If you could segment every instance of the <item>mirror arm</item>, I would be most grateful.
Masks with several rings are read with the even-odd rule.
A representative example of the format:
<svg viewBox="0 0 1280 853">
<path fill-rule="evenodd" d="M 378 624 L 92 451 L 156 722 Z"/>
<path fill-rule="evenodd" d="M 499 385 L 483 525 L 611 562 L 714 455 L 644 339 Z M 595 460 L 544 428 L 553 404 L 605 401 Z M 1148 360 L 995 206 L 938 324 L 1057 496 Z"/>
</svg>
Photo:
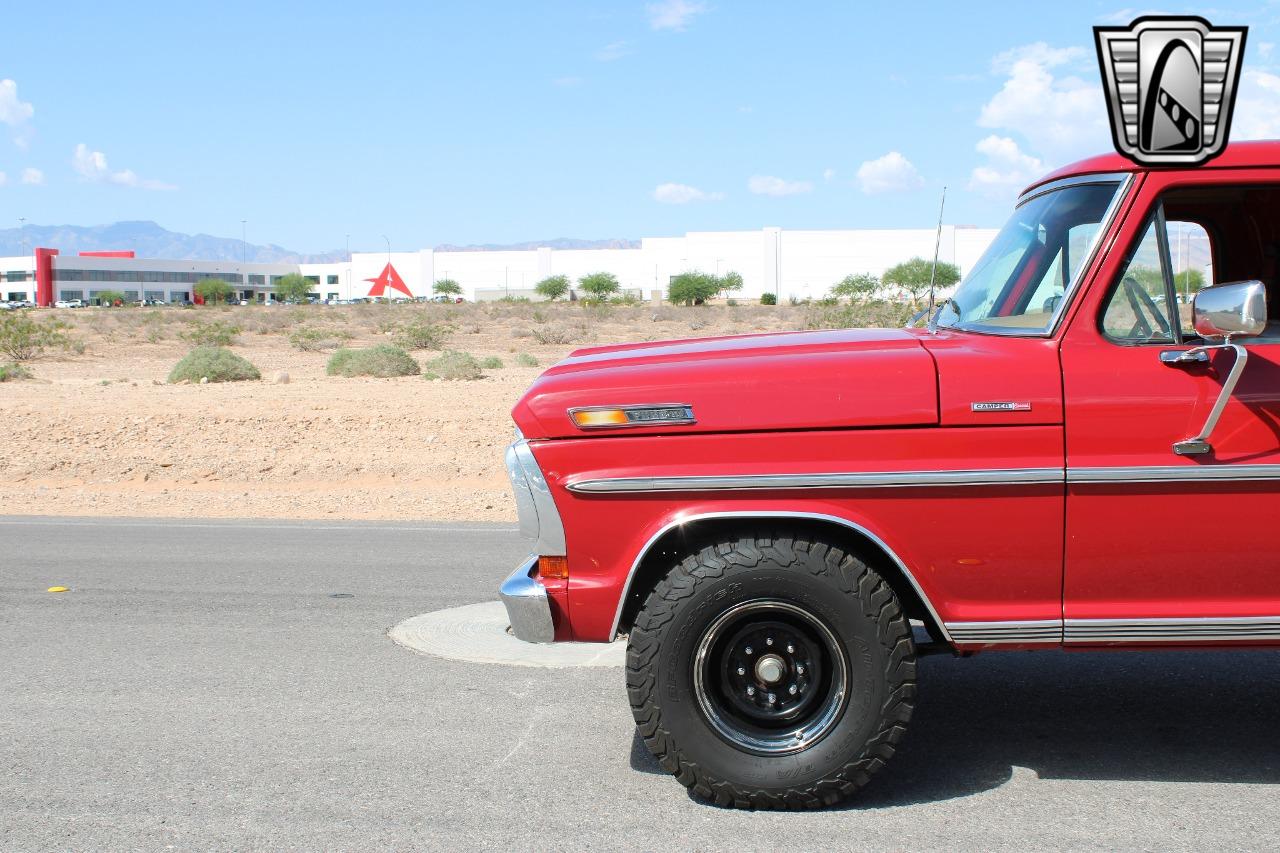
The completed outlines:
<svg viewBox="0 0 1280 853">
<path fill-rule="evenodd" d="M 1173 444 L 1174 453 L 1181 456 L 1204 455 L 1212 451 L 1212 446 L 1208 440 L 1237 385 L 1248 359 L 1248 352 L 1242 345 L 1234 343 L 1228 336 L 1222 344 L 1199 347 L 1186 352 L 1180 360 L 1187 362 L 1197 360 L 1202 352 L 1206 358 L 1211 350 L 1233 350 L 1236 358 L 1202 430 L 1197 436 L 1180 441 Z"/>
</svg>

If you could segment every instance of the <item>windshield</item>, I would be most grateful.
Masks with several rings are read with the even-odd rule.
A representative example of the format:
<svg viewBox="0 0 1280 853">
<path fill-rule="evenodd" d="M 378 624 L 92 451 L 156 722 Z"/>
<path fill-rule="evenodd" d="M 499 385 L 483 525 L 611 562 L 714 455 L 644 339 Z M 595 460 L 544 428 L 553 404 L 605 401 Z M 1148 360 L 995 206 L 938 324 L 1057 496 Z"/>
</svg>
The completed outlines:
<svg viewBox="0 0 1280 853">
<path fill-rule="evenodd" d="M 1093 184 L 1068 186 L 1032 197 L 1018 206 L 1013 215 L 937 314 L 937 326 L 973 331 L 1011 335 L 1040 335 L 1048 332 L 1091 251 L 1107 212 L 1118 194 L 1121 183 L 1118 179 Z"/>
</svg>

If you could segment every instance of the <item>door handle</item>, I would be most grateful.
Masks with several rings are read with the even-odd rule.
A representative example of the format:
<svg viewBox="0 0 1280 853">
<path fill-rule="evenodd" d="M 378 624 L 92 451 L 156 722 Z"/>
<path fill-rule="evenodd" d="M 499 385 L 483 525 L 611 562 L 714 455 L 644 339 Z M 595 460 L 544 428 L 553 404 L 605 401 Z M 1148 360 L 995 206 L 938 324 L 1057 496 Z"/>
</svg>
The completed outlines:
<svg viewBox="0 0 1280 853">
<path fill-rule="evenodd" d="M 1208 352 L 1201 347 L 1189 350 L 1165 350 L 1158 353 L 1161 363 L 1171 366 L 1182 366 L 1208 363 L 1210 359 Z"/>
</svg>

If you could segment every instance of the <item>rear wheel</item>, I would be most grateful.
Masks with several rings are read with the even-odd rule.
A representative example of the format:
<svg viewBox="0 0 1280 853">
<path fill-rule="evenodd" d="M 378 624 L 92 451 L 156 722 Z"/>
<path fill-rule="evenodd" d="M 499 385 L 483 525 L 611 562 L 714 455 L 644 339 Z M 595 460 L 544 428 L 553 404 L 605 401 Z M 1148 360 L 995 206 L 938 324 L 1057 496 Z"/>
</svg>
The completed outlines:
<svg viewBox="0 0 1280 853">
<path fill-rule="evenodd" d="M 781 535 L 719 542 L 686 557 L 651 592 L 635 621 L 628 645 L 627 674 L 629 697 L 640 734 L 661 765 L 700 796 L 722 805 L 750 808 L 811 808 L 833 803 L 857 791 L 892 754 L 911 715 L 915 694 L 915 668 L 910 626 L 892 589 L 862 560 L 826 543 Z"/>
</svg>

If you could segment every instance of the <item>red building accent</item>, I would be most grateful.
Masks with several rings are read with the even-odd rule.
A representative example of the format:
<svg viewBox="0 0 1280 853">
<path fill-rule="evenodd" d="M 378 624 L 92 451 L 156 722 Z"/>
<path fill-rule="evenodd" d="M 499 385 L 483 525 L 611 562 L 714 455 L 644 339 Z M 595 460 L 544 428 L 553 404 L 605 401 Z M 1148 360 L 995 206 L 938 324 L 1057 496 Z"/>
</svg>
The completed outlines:
<svg viewBox="0 0 1280 853">
<path fill-rule="evenodd" d="M 368 295 L 372 297 L 383 296 L 388 287 L 398 291 L 409 297 L 413 297 L 412 293 L 391 263 L 387 263 L 383 270 L 377 278 L 364 279 L 373 283 Z"/>
<path fill-rule="evenodd" d="M 83 257 L 114 258 L 119 258 L 134 259 L 136 256 L 134 250 L 106 250 L 102 251 L 83 251 L 78 253 L 78 256 Z"/>
<path fill-rule="evenodd" d="M 58 249 L 42 248 L 35 248 L 36 270 L 36 304 L 41 307 L 50 307 L 53 302 L 53 257 L 59 254 Z"/>
</svg>

